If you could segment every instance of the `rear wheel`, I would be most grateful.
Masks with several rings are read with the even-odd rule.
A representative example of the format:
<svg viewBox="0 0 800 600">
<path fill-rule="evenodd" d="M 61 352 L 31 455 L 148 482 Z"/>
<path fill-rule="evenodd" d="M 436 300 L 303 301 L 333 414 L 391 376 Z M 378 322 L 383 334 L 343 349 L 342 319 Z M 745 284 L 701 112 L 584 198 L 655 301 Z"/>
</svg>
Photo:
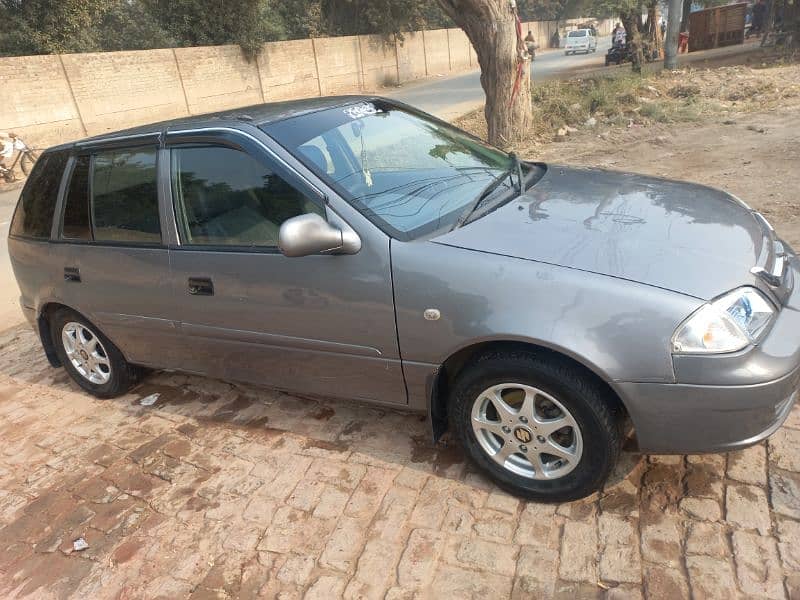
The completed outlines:
<svg viewBox="0 0 800 600">
<path fill-rule="evenodd" d="M 140 373 L 138 369 L 127 362 L 120 351 L 92 324 L 76 312 L 66 309 L 60 309 L 52 316 L 50 324 L 53 345 L 60 360 L 65 369 L 76 383 L 95 396 L 102 398 L 116 397 L 128 391 L 136 382 Z"/>
<path fill-rule="evenodd" d="M 606 390 L 564 361 L 543 358 L 531 352 L 487 354 L 463 369 L 456 382 L 451 400 L 451 425 L 472 460 L 501 487 L 515 494 L 532 500 L 562 502 L 585 497 L 600 488 L 617 461 L 622 441 L 620 418 L 613 409 Z"/>
</svg>

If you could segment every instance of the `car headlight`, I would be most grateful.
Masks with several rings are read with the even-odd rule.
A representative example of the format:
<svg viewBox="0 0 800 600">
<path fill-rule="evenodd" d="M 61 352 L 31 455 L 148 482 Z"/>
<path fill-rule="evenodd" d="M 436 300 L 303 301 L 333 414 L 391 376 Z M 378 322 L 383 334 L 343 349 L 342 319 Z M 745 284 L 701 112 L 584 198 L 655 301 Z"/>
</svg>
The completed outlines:
<svg viewBox="0 0 800 600">
<path fill-rule="evenodd" d="M 751 287 L 744 287 L 733 291 L 710 303 L 704 305 L 680 325 L 673 336 L 672 343 L 673 352 L 677 354 L 714 353 L 734 352 L 756 342 L 775 316 L 775 310 L 768 300 L 757 290 Z"/>
</svg>

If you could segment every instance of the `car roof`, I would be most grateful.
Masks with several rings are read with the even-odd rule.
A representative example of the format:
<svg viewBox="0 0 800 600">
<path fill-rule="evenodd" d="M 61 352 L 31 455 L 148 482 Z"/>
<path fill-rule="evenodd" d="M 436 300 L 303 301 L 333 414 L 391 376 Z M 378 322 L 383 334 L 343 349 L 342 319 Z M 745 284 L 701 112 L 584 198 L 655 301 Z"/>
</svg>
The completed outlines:
<svg viewBox="0 0 800 600">
<path fill-rule="evenodd" d="M 128 137 L 166 132 L 172 130 L 196 129 L 212 126 L 223 126 L 235 127 L 246 123 L 259 126 L 326 109 L 361 102 L 380 99 L 376 96 L 366 95 L 345 95 L 342 96 L 318 97 L 260 104 L 209 113 L 176 118 L 120 130 L 116 130 L 51 147 L 47 151 L 70 149 L 77 145 L 83 146 L 123 137 Z"/>
</svg>

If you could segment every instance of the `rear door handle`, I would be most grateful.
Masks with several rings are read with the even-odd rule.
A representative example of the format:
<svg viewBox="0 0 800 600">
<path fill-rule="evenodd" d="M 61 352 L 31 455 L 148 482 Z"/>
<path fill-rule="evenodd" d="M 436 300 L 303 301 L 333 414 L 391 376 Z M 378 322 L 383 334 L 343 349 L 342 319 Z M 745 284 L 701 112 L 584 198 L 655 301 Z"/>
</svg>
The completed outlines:
<svg viewBox="0 0 800 600">
<path fill-rule="evenodd" d="M 64 280 L 74 282 L 80 282 L 81 280 L 79 269 L 76 267 L 64 267 Z"/>
<path fill-rule="evenodd" d="M 188 280 L 188 289 L 190 294 L 202 296 L 210 296 L 214 295 L 213 281 L 209 278 L 195 277 L 190 277 Z"/>
</svg>

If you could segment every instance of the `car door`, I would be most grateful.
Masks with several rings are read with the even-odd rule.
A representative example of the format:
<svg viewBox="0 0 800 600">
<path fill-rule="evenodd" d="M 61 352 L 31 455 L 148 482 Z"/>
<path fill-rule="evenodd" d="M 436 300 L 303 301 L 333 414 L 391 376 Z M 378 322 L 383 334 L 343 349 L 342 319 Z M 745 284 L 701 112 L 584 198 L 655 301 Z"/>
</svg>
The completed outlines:
<svg viewBox="0 0 800 600">
<path fill-rule="evenodd" d="M 64 274 L 55 292 L 62 302 L 87 317 L 117 345 L 130 362 L 158 367 L 173 367 L 179 342 L 176 325 L 170 318 L 172 299 L 168 249 L 164 242 L 157 177 L 159 154 L 157 135 L 125 140 L 125 147 L 113 144 L 79 148 L 74 152 L 67 167 L 67 179 L 59 209 L 55 240 L 61 244 L 59 254 Z"/>
<path fill-rule="evenodd" d="M 316 213 L 332 222 L 347 226 L 327 205 L 320 193 L 254 136 L 233 130 L 169 132 L 166 143 L 170 158 L 168 172 L 177 238 L 170 249 L 171 276 L 176 312 L 186 349 L 180 368 L 229 379 L 253 382 L 298 392 L 355 398 L 389 404 L 407 403 L 394 321 L 388 239 L 375 244 L 368 235 L 359 253 L 348 255 L 323 254 L 296 258 L 286 257 L 276 248 L 280 223 L 299 214 Z"/>
</svg>

